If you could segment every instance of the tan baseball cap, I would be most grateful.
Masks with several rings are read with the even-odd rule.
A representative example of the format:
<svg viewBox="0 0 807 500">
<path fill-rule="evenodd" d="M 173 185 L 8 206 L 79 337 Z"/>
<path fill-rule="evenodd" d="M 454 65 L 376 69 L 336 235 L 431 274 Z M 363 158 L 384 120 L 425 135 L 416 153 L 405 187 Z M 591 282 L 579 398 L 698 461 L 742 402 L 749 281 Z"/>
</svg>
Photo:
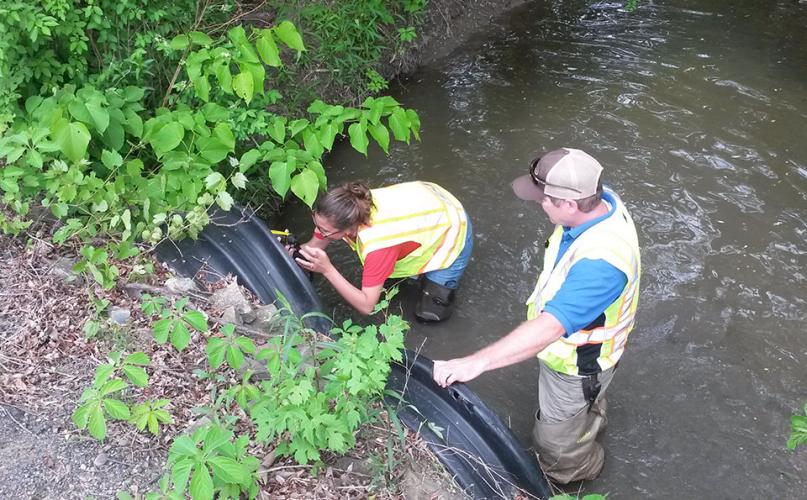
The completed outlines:
<svg viewBox="0 0 807 500">
<path fill-rule="evenodd" d="M 562 148 L 544 154 L 533 161 L 530 166 L 530 174 L 519 177 L 513 181 L 512 188 L 517 197 L 531 201 L 540 201 L 547 195 L 557 199 L 577 200 L 596 195 L 600 181 L 600 176 L 603 169 L 600 163 L 590 155 L 578 149 Z"/>
</svg>

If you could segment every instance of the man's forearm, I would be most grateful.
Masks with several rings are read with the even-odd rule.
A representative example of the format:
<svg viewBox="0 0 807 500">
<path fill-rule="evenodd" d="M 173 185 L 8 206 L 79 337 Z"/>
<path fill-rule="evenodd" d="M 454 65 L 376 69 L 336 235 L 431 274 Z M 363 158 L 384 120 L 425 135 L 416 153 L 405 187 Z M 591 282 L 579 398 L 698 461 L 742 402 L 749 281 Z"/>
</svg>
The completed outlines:
<svg viewBox="0 0 807 500">
<path fill-rule="evenodd" d="M 506 336 L 492 344 L 478 351 L 470 356 L 483 364 L 483 372 L 507 366 L 532 358 L 564 334 L 565 330 L 559 321 L 549 313 L 542 313 L 539 317 L 523 322 Z"/>
</svg>

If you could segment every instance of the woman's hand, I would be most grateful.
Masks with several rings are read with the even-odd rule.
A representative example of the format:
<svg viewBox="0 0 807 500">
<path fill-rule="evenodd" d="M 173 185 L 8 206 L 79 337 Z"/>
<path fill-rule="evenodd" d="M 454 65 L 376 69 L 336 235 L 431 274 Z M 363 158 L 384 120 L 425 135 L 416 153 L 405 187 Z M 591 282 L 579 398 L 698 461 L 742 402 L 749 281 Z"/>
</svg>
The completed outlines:
<svg viewBox="0 0 807 500">
<path fill-rule="evenodd" d="M 305 259 L 296 258 L 296 261 L 300 267 L 306 270 L 322 274 L 326 274 L 336 269 L 334 268 L 326 252 L 322 249 L 305 245 L 300 248 L 300 253 Z"/>
</svg>

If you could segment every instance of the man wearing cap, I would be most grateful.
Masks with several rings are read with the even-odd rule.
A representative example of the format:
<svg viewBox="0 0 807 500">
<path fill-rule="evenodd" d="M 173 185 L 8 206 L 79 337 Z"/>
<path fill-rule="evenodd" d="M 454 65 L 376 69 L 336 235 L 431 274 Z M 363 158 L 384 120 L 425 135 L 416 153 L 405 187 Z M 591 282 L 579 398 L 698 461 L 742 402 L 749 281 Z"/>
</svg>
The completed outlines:
<svg viewBox="0 0 807 500">
<path fill-rule="evenodd" d="M 602 186 L 602 165 L 580 149 L 562 148 L 542 155 L 531 162 L 529 174 L 516 179 L 511 186 L 519 198 L 538 203 L 555 227 L 546 244 L 543 266 L 534 291 L 527 301 L 527 320 L 501 339 L 469 356 L 434 363 L 433 379 L 442 386 L 468 381 L 487 371 L 506 366 L 537 356 L 539 361 L 539 406 L 533 430 L 533 439 L 542 469 L 551 479 L 561 483 L 594 478 L 600 473 L 604 462 L 604 450 L 595 438 L 605 425 L 606 402 L 605 393 L 632 329 L 639 295 L 640 255 L 635 227 L 626 207 L 614 192 Z"/>
</svg>

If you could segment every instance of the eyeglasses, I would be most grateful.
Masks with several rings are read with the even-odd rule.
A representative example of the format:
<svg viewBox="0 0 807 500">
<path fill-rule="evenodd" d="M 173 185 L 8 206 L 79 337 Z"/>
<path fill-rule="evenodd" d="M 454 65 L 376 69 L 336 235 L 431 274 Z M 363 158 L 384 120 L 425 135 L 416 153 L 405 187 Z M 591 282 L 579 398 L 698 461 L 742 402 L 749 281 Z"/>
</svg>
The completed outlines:
<svg viewBox="0 0 807 500">
<path fill-rule="evenodd" d="M 316 212 L 312 212 L 312 218 L 313 224 L 316 229 L 320 234 L 321 237 L 325 239 L 330 239 L 334 235 L 344 231 L 342 230 L 336 230 L 328 232 L 323 230 L 317 223 L 315 218 Z"/>
<path fill-rule="evenodd" d="M 552 187 L 569 190 L 573 191 L 577 193 L 582 193 L 582 190 L 572 187 L 549 183 L 545 180 L 539 177 L 537 172 L 541 157 L 534 159 L 530 166 L 530 176 L 534 184 L 538 186 Z"/>
</svg>

